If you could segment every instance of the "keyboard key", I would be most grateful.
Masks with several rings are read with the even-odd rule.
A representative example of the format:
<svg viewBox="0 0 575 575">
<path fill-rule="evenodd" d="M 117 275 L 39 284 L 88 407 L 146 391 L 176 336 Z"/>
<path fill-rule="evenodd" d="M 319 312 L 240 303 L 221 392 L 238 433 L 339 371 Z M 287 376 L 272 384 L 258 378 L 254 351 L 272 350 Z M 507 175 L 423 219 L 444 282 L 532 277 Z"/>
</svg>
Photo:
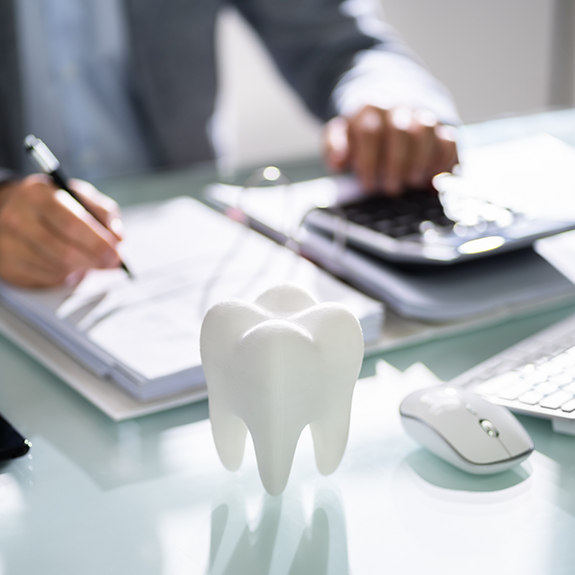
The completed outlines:
<svg viewBox="0 0 575 575">
<path fill-rule="evenodd" d="M 493 395 L 497 394 L 504 389 L 517 382 L 519 378 L 519 374 L 516 372 L 508 372 L 494 377 L 475 387 L 474 391 L 481 395 Z"/>
<path fill-rule="evenodd" d="M 519 402 L 531 405 L 535 405 L 539 403 L 539 402 L 544 396 L 534 391 L 530 391 L 519 397 Z"/>
<path fill-rule="evenodd" d="M 557 356 L 564 351 L 564 346 L 553 342 L 547 342 L 539 348 L 539 352 L 547 356 L 547 358 L 551 359 L 555 356 Z"/>
<path fill-rule="evenodd" d="M 557 409 L 568 401 L 572 399 L 573 395 L 561 390 L 546 397 L 540 401 L 540 406 L 545 408 L 552 409 Z"/>
<path fill-rule="evenodd" d="M 536 367 L 535 365 L 530 363 L 526 363 L 520 370 L 523 375 L 529 374 L 533 374 L 535 371 Z M 525 356 L 523 354 L 523 360 L 525 363 L 526 359 Z"/>
<path fill-rule="evenodd" d="M 474 389 L 475 392 L 475 385 L 481 384 L 486 381 L 485 377 L 482 373 L 482 375 L 473 377 L 471 377 L 462 382 L 462 385 L 467 386 Z"/>
<path fill-rule="evenodd" d="M 544 396 L 553 393 L 558 390 L 558 386 L 557 385 L 550 382 L 544 382 L 534 387 L 534 390 L 538 393 Z"/>
<path fill-rule="evenodd" d="M 513 361 L 508 358 L 506 358 L 491 367 L 493 368 L 494 374 L 500 374 L 505 372 L 509 372 L 513 370 L 517 367 L 517 362 Z"/>
<path fill-rule="evenodd" d="M 555 375 L 560 373 L 563 371 L 563 367 L 548 361 L 548 362 L 544 363 L 537 368 L 537 371 L 549 375 Z"/>
<path fill-rule="evenodd" d="M 500 367 L 501 363 L 497 361 L 497 363 L 490 364 L 486 366 L 479 375 L 482 381 L 486 381 L 500 375 L 513 371 L 513 369 L 508 369 Z"/>
<path fill-rule="evenodd" d="M 575 356 L 570 355 L 568 354 L 562 353 L 550 360 L 552 364 L 561 366 L 562 368 L 569 367 L 575 365 Z"/>
<path fill-rule="evenodd" d="M 537 371 L 536 371 L 522 375 L 522 379 L 529 382 L 534 385 L 547 381 L 548 377 L 546 374 Z"/>
<path fill-rule="evenodd" d="M 542 408 L 550 411 L 549 416 L 567 420 L 575 415 L 575 331 L 567 333 L 564 328 L 552 332 L 539 334 L 490 359 L 482 364 L 480 369 L 475 369 L 466 384 L 480 395 L 491 397 L 495 402 L 500 398 L 502 403 L 511 402 L 517 406 L 522 405 L 522 410 L 540 415 Z M 570 325 L 575 327 L 575 315 Z"/>
<path fill-rule="evenodd" d="M 555 384 L 559 386 L 563 386 L 572 382 L 573 381 L 573 377 L 568 374 L 564 373 L 559 374 L 551 376 L 548 379 L 549 382 Z"/>
<path fill-rule="evenodd" d="M 518 398 L 526 392 L 532 389 L 533 385 L 529 382 L 520 380 L 516 383 L 509 386 L 502 390 L 498 395 L 499 398 L 509 400 L 513 400 Z"/>
<path fill-rule="evenodd" d="M 571 412 L 575 411 L 575 399 L 572 399 L 567 402 L 561 406 L 561 410 L 567 413 L 571 413 Z"/>
</svg>

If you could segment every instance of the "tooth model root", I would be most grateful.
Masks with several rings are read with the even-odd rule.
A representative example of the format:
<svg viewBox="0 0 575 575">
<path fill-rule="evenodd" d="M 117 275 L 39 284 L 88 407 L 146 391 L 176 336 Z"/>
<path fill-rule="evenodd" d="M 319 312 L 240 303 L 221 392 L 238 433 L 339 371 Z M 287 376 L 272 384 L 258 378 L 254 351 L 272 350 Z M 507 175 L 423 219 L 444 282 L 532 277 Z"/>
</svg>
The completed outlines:
<svg viewBox="0 0 575 575">
<path fill-rule="evenodd" d="M 228 413 L 224 415 L 222 411 L 215 409 L 210 415 L 214 440 L 219 457 L 225 467 L 231 471 L 237 471 L 242 463 L 247 432 L 247 428 L 243 420 L 238 417 Z"/>
<path fill-rule="evenodd" d="M 286 486 L 289 476 L 298 440 L 303 428 L 298 430 L 292 430 L 288 433 L 284 430 L 279 429 L 262 432 L 254 427 L 252 434 L 260 478 L 266 491 L 272 495 L 278 495 L 282 493 Z"/>
<path fill-rule="evenodd" d="M 208 312 L 203 323 L 200 342 L 203 366 L 208 387 L 212 428 L 217 451 L 225 467 L 230 470 L 237 470 L 242 462 L 247 428 L 252 436 L 261 479 L 265 489 L 272 495 L 281 494 L 287 483 L 298 440 L 303 429 L 310 424 L 318 470 L 325 475 L 332 473 L 340 463 L 347 442 L 352 395 L 363 357 L 363 342 L 359 321 L 343 306 L 335 303 L 317 304 L 305 290 L 293 285 L 282 285 L 267 291 L 252 304 L 232 299 L 215 306 Z"/>
<path fill-rule="evenodd" d="M 349 428 L 351 400 L 351 393 L 349 399 L 340 408 L 330 415 L 319 421 L 316 421 L 310 424 L 310 428 L 314 445 L 316 464 L 319 471 L 322 475 L 329 475 L 335 471 L 339 464 L 343 456 L 346 446 Z"/>
</svg>

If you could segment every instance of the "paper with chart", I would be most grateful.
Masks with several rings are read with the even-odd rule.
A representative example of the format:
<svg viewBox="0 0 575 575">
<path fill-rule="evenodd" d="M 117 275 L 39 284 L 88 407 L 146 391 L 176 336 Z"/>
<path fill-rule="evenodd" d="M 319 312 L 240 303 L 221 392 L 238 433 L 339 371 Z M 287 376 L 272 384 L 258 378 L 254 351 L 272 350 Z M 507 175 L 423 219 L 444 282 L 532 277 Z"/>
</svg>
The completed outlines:
<svg viewBox="0 0 575 575">
<path fill-rule="evenodd" d="M 191 386 L 204 384 L 199 355 L 199 331 L 204 314 L 216 302 L 232 297 L 253 300 L 269 287 L 288 281 L 298 283 L 312 292 L 319 301 L 338 301 L 349 306 L 360 319 L 366 341 L 378 339 L 381 330 L 383 311 L 382 305 L 340 282 L 296 254 L 238 223 L 189 198 L 178 198 L 168 202 L 132 208 L 125 213 L 126 239 L 121 246 L 121 256 L 135 276 L 132 281 L 120 270 L 95 270 L 88 273 L 81 283 L 52 290 L 23 290 L 0 285 L 0 293 L 3 301 L 21 317 L 36 326 L 98 375 L 110 378 L 142 400 L 178 392 Z"/>
</svg>

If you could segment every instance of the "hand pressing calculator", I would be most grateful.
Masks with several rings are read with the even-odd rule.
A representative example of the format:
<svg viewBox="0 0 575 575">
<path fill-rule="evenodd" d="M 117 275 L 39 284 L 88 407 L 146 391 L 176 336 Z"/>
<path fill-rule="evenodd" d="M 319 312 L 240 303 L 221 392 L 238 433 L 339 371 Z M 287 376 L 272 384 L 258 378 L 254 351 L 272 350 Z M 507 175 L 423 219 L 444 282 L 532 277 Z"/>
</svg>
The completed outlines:
<svg viewBox="0 0 575 575">
<path fill-rule="evenodd" d="M 575 228 L 575 221 L 560 221 L 534 218 L 488 201 L 451 192 L 441 192 L 441 177 L 436 177 L 433 184 L 439 189 L 408 190 L 399 197 L 374 196 L 344 204 L 314 209 L 305 217 L 304 224 L 309 231 L 326 234 L 345 244 L 383 259 L 399 263 L 447 265 L 530 246 L 537 239 Z"/>
</svg>

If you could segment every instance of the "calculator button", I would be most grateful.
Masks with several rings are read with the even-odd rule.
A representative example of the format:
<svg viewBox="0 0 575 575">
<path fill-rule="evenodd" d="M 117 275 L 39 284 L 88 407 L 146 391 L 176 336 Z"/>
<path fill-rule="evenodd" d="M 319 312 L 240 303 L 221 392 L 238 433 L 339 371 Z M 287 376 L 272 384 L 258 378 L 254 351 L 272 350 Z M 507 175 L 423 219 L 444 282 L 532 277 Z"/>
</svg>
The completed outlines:
<svg viewBox="0 0 575 575">
<path fill-rule="evenodd" d="M 391 221 L 387 220 L 382 220 L 384 221 L 375 222 L 372 226 L 372 228 L 381 233 L 388 234 L 386 233 L 390 232 L 393 227 L 393 225 Z"/>
<path fill-rule="evenodd" d="M 395 227 L 391 229 L 388 233 L 391 237 L 397 238 L 405 236 L 409 234 L 410 230 L 411 229 L 407 226 L 395 226 Z"/>
<path fill-rule="evenodd" d="M 438 217 L 433 220 L 437 225 L 448 227 L 452 227 L 454 224 L 454 222 L 444 215 Z"/>
<path fill-rule="evenodd" d="M 396 218 L 396 222 L 401 225 L 409 225 L 413 223 L 415 221 L 420 219 L 415 216 L 416 215 L 411 214 L 407 215 L 400 216 Z"/>
</svg>

